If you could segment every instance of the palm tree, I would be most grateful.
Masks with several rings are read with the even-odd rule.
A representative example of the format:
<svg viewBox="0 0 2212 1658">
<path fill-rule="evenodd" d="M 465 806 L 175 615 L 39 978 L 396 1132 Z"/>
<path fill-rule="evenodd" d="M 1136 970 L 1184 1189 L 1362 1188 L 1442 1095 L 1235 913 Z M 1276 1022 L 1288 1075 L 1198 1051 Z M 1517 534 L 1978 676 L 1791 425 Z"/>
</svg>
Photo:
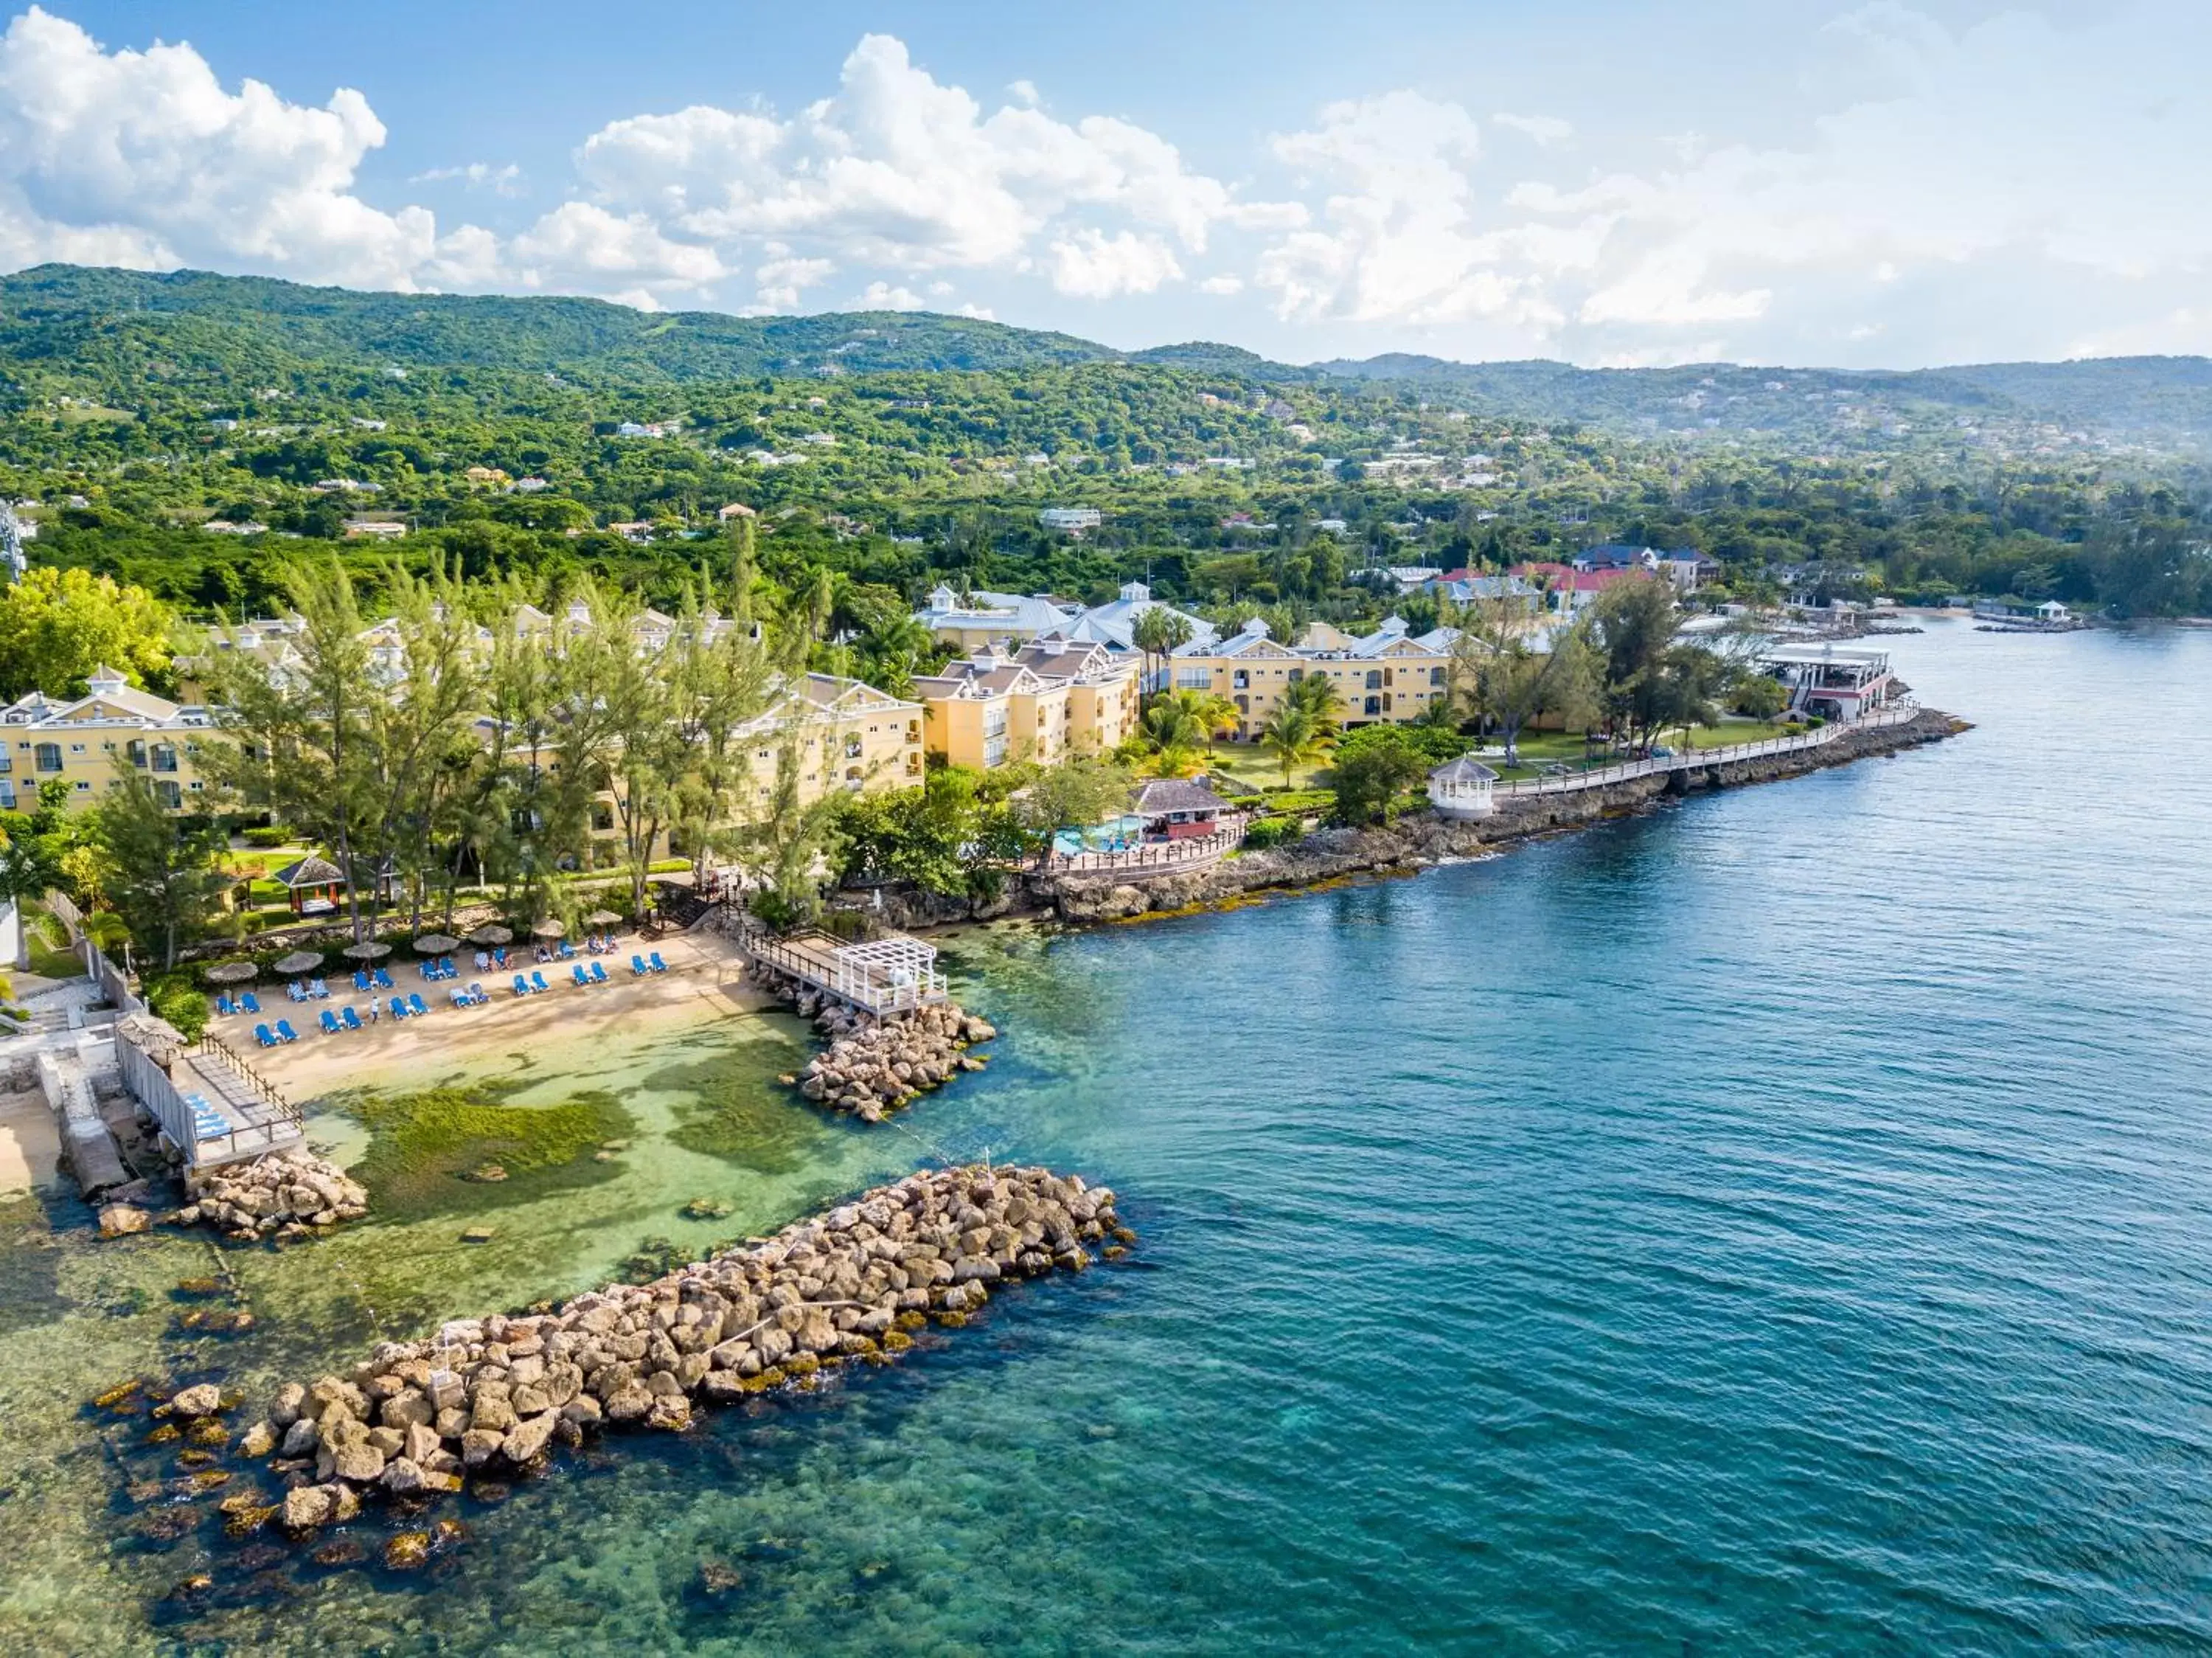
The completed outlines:
<svg viewBox="0 0 2212 1658">
<path fill-rule="evenodd" d="M 1259 743 L 1273 756 L 1281 771 L 1285 788 L 1291 786 L 1293 771 L 1298 766 L 1317 764 L 1333 752 L 1338 740 L 1334 727 L 1320 722 L 1310 711 L 1286 699 L 1273 710 L 1260 731 Z"/>
<path fill-rule="evenodd" d="M 1210 753 L 1216 738 L 1234 730 L 1241 719 L 1240 711 L 1229 698 L 1212 692 L 1180 691 L 1173 693 L 1177 699 L 1185 699 L 1192 716 L 1205 733 L 1205 739 Z"/>
<path fill-rule="evenodd" d="M 1149 767 L 1160 776 L 1187 776 L 1199 769 L 1201 763 L 1200 751 L 1206 740 L 1206 728 L 1196 716 L 1189 703 L 1178 694 L 1156 698 L 1140 716 L 1139 734 L 1150 755 Z"/>
<path fill-rule="evenodd" d="M 926 625 L 912 615 L 903 611 L 875 622 L 862 636 L 858 644 L 859 676 L 878 689 L 895 697 L 908 697 L 915 673 L 934 655 L 938 643 Z"/>
<path fill-rule="evenodd" d="M 1190 640 L 1194 631 L 1188 618 L 1163 605 L 1153 604 L 1137 614 L 1132 625 L 1132 643 L 1146 659 L 1146 688 L 1151 689 L 1156 680 L 1164 686 L 1165 664 L 1176 649 Z M 1164 666 L 1156 673 L 1148 665 L 1157 657 Z"/>
<path fill-rule="evenodd" d="M 1344 703 L 1334 680 L 1325 674 L 1312 671 L 1291 684 L 1285 700 L 1310 715 L 1317 725 L 1333 729 L 1340 722 Z"/>
</svg>

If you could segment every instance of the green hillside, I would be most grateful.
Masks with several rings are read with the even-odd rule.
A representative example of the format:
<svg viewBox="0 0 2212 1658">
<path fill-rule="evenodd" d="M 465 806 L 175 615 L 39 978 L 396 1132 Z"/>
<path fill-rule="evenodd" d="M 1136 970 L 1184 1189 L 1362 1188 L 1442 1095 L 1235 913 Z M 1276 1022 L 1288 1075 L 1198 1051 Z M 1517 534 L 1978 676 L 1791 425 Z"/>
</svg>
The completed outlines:
<svg viewBox="0 0 2212 1658">
<path fill-rule="evenodd" d="M 716 381 L 769 375 L 832 377 L 902 372 L 1014 371 L 1119 362 L 1273 386 L 1382 383 L 1476 414 L 1687 439 L 1749 437 L 1799 449 L 1917 448 L 1935 431 L 1991 431 L 2008 446 L 2104 441 L 2188 454 L 2212 453 L 2212 359 L 2140 357 L 1876 372 L 1701 363 L 1667 369 L 1586 369 L 1547 360 L 1471 363 L 1404 353 L 1293 367 L 1221 343 L 1190 342 L 1124 353 L 1071 336 L 922 312 L 743 318 L 710 311 L 654 314 L 590 298 L 378 294 L 193 271 L 149 273 L 46 265 L 0 279 L 0 358 L 132 376 L 270 379 L 313 365 L 485 368 L 632 383 Z"/>
</svg>

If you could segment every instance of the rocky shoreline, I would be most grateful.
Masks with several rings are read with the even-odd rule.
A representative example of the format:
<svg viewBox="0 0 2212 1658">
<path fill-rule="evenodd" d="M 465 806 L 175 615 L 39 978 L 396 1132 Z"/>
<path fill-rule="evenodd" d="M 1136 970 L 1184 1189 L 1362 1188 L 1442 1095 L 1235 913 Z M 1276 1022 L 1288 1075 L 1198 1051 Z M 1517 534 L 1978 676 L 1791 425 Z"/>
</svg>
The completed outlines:
<svg viewBox="0 0 2212 1658">
<path fill-rule="evenodd" d="M 431 1339 L 382 1344 L 350 1374 L 287 1384 L 236 1444 L 283 1482 L 279 1494 L 231 1489 L 221 1501 L 231 1534 L 244 1537 L 272 1524 L 297 1537 L 355 1517 L 368 1495 L 419 1500 L 459 1490 L 472 1478 L 502 1482 L 603 1431 L 631 1426 L 679 1431 L 691 1425 L 693 1405 L 816 1385 L 824 1368 L 848 1362 L 886 1363 L 915 1345 L 911 1332 L 930 1324 L 957 1328 L 1002 1284 L 1118 1258 L 1135 1239 L 1120 1222 L 1112 1191 L 1045 1169 L 976 1164 L 919 1172 L 833 1209 L 641 1285 L 612 1284 L 542 1313 L 448 1321 Z M 235 1403 L 210 1383 L 179 1390 L 154 1411 L 198 1448 L 229 1442 L 222 1417 Z M 130 1384 L 94 1402 L 101 1409 L 135 1408 L 138 1391 Z"/>
<path fill-rule="evenodd" d="M 1247 853 L 1189 874 L 1117 885 L 1095 879 L 1031 878 L 1025 884 L 1031 903 L 1071 923 L 1129 919 L 1151 912 L 1182 911 L 1228 902 L 1256 892 L 1312 887 L 1354 876 L 1419 869 L 1455 857 L 1474 856 L 1500 845 L 1644 810 L 1663 798 L 1784 778 L 1943 740 L 1969 728 L 1947 713 L 1924 710 L 1912 720 L 1898 725 L 1848 732 L 1825 746 L 1644 777 L 1570 794 L 1525 796 L 1499 795 L 1496 814 L 1486 819 L 1452 822 L 1426 812 L 1407 815 L 1384 828 L 1325 828 L 1282 847 Z"/>
<path fill-rule="evenodd" d="M 747 967 L 747 980 L 788 1003 L 829 1039 L 829 1045 L 798 1074 L 780 1079 L 811 1100 L 875 1124 L 962 1072 L 982 1070 L 985 1061 L 967 1050 L 997 1037 L 995 1027 L 948 1002 L 878 1018 L 837 1001 L 757 961 Z"/>
<path fill-rule="evenodd" d="M 1783 779 L 1944 740 L 1972 728 L 1948 713 L 1923 709 L 1914 719 L 1897 725 L 1849 731 L 1823 746 L 1630 779 L 1615 784 L 1561 795 L 1498 797 L 1496 814 L 1486 819 L 1455 822 L 1425 811 L 1407 814 L 1383 828 L 1323 828 L 1279 847 L 1247 851 L 1190 872 L 1121 883 L 1090 876 L 1024 875 L 996 899 L 981 903 L 919 893 L 869 894 L 870 911 L 888 924 L 909 928 L 1029 915 L 1073 923 L 1129 920 L 1151 913 L 1177 912 L 1227 904 L 1255 893 L 1312 887 L 1359 876 L 1411 871 L 1455 857 L 1478 856 L 1498 846 L 1645 810 L 1665 797 Z"/>
</svg>

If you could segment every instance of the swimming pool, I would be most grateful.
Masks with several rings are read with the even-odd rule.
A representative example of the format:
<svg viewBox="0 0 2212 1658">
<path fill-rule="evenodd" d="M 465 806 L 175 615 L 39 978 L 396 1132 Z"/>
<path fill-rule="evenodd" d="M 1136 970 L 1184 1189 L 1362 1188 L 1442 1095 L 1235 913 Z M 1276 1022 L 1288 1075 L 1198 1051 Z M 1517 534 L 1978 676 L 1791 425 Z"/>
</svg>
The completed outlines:
<svg viewBox="0 0 2212 1658">
<path fill-rule="evenodd" d="M 1117 820 L 1086 827 L 1068 827 L 1056 832 L 1054 839 L 1054 851 L 1065 856 L 1084 852 L 1117 850 L 1117 845 L 1133 845 L 1141 837 L 1144 819 L 1135 814 L 1126 814 Z"/>
</svg>

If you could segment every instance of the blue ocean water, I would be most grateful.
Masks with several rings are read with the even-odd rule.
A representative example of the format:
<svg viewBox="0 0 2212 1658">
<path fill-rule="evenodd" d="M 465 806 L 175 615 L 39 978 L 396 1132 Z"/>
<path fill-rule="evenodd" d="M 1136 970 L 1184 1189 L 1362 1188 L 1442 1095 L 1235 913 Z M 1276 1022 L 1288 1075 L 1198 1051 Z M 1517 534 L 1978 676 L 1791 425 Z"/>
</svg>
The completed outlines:
<svg viewBox="0 0 2212 1658">
<path fill-rule="evenodd" d="M 471 1518 L 477 1540 L 431 1579 L 267 1607 L 233 1650 L 306 1638 L 382 1651 L 1674 1653 L 2205 1651 L 2212 1627 L 2212 634 L 1991 636 L 1952 625 L 1896 646 L 1923 698 L 1978 722 L 1960 741 L 1780 784 L 1723 794 L 1415 877 L 1024 947 L 967 946 L 975 1002 L 1006 1029 L 990 1071 L 916 1107 L 907 1127 L 933 1146 L 1079 1169 L 1115 1186 L 1144 1242 L 1129 1265 L 1009 1293 L 939 1350 L 817 1399 L 718 1416 L 708 1431 L 577 1464 Z"/>
</svg>

